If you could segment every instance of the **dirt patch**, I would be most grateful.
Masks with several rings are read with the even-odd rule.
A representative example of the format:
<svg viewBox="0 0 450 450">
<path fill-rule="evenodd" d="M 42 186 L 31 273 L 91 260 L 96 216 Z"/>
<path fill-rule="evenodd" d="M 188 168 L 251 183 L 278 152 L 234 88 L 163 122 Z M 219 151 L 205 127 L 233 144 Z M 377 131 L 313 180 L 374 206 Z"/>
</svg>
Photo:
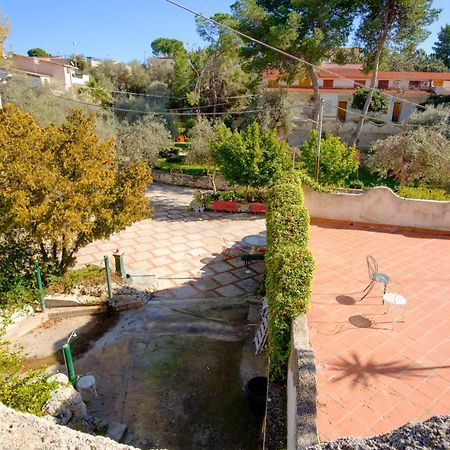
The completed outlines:
<svg viewBox="0 0 450 450">
<path fill-rule="evenodd" d="M 119 314 L 111 312 L 103 314 L 82 317 L 63 319 L 58 318 L 49 320 L 36 329 L 16 341 L 15 344 L 22 346 L 26 354 L 28 354 L 24 361 L 24 370 L 37 369 L 45 366 L 50 367 L 55 366 L 59 369 L 63 368 L 64 362 L 62 347 L 66 342 L 71 332 L 76 329 L 77 336 L 70 344 L 73 358 L 77 358 L 94 346 L 95 342 L 100 338 L 118 322 Z"/>
</svg>

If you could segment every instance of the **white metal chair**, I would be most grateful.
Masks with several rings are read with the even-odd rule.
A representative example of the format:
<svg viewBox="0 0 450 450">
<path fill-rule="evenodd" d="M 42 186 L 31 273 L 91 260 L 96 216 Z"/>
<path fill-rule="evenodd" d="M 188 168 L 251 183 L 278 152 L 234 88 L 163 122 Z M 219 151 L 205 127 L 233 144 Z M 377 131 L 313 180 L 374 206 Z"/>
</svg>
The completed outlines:
<svg viewBox="0 0 450 450">
<path fill-rule="evenodd" d="M 378 265 L 374 257 L 370 255 L 367 255 L 366 258 L 367 265 L 370 282 L 367 287 L 363 290 L 364 294 L 360 301 L 364 299 L 371 291 L 373 287 L 376 282 L 382 283 L 384 285 L 383 296 L 386 292 L 387 285 L 392 280 L 386 273 L 379 272 Z M 384 305 L 384 298 L 383 303 Z"/>
</svg>

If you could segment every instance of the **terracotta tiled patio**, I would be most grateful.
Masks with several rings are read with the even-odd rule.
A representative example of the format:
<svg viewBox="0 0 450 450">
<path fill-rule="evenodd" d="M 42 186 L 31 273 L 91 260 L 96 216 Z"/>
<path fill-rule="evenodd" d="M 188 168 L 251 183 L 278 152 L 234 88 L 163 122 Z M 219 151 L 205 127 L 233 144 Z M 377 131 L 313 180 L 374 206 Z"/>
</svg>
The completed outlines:
<svg viewBox="0 0 450 450">
<path fill-rule="evenodd" d="M 308 317 L 311 344 L 316 355 L 318 396 L 318 427 L 321 440 L 330 440 L 347 435 L 367 436 L 388 431 L 409 421 L 421 420 L 436 414 L 450 413 L 450 237 L 420 233 L 315 222 L 311 228 L 311 246 L 317 265 L 313 288 L 312 308 Z M 158 275 L 160 288 L 157 296 L 163 299 L 247 295 L 253 295 L 260 281 L 263 268 L 262 263 L 252 264 L 252 271 L 247 274 L 240 259 L 224 260 L 222 255 L 223 237 L 237 242 L 244 236 L 265 231 L 264 217 L 244 214 L 198 214 L 188 211 L 187 206 L 192 198 L 192 190 L 187 189 L 153 185 L 149 194 L 155 208 L 154 218 L 140 222 L 107 240 L 95 242 L 79 252 L 78 264 L 93 263 L 100 264 L 104 254 L 111 254 L 117 247 L 125 252 L 125 265 L 144 272 Z M 390 275 L 393 281 L 387 290 L 401 293 L 408 301 L 403 316 L 392 331 L 392 320 L 402 315 L 401 307 L 392 307 L 388 315 L 382 303 L 382 291 L 379 285 L 362 301 L 358 302 L 368 281 L 365 254 L 372 254 L 379 263 L 380 269 Z"/>
<path fill-rule="evenodd" d="M 368 436 L 389 431 L 409 421 L 419 421 L 437 414 L 449 414 L 450 407 L 450 240 L 437 235 L 412 232 L 400 232 L 390 229 L 368 228 L 316 222 L 311 228 L 311 246 L 317 265 L 313 287 L 312 308 L 308 316 L 310 342 L 316 354 L 318 399 L 318 427 L 320 436 L 323 441 L 345 436 Z M 407 306 L 393 306 L 386 315 L 386 305 L 382 305 L 382 288 L 379 283 L 364 300 L 359 301 L 369 280 L 365 258 L 366 254 L 372 254 L 378 262 L 381 271 L 390 275 L 393 283 L 387 287 L 389 292 L 400 292 L 407 300 Z M 392 329 L 394 319 L 400 319 Z"/>
</svg>

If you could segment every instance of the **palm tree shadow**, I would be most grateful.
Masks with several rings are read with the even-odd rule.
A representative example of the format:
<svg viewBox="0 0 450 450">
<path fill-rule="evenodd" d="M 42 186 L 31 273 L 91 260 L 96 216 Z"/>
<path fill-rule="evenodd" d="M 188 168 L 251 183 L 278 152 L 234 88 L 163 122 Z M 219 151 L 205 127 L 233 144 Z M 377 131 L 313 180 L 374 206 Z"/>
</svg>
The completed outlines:
<svg viewBox="0 0 450 450">
<path fill-rule="evenodd" d="M 405 377 L 421 378 L 427 376 L 427 371 L 449 368 L 450 366 L 438 366 L 424 367 L 407 364 L 399 360 L 392 361 L 384 363 L 378 363 L 371 359 L 366 362 L 362 361 L 354 351 L 348 358 L 340 357 L 329 369 L 341 373 L 332 379 L 335 383 L 348 377 L 352 377 L 354 383 L 358 383 L 368 387 L 370 381 L 376 381 L 382 376 L 397 378 L 400 376 Z"/>
</svg>

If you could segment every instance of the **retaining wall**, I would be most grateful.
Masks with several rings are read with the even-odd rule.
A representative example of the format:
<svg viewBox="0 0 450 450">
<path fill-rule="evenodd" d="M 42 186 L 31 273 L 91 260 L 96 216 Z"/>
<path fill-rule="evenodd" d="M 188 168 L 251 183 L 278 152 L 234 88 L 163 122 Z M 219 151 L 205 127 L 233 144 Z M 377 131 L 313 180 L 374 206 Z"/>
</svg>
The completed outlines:
<svg viewBox="0 0 450 450">
<path fill-rule="evenodd" d="M 288 450 L 293 450 L 302 449 L 319 443 L 316 424 L 317 409 L 316 408 L 316 397 L 317 393 L 316 382 L 316 371 L 314 353 L 309 347 L 307 323 L 306 315 L 301 315 L 292 322 L 291 341 L 291 351 L 288 364 L 287 391 L 287 446 Z"/>
<path fill-rule="evenodd" d="M 309 190 L 305 188 L 305 205 L 311 217 L 317 219 L 329 219 L 334 220 L 398 226 L 402 227 L 435 230 L 450 232 L 450 201 L 439 201 L 401 198 L 390 189 L 385 187 L 376 187 L 367 191 L 356 193 L 322 193 Z"/>
<path fill-rule="evenodd" d="M 200 189 L 211 190 L 213 189 L 212 183 L 210 177 L 206 176 L 197 176 L 180 173 L 170 173 L 158 170 L 152 170 L 153 181 L 171 185 L 186 186 Z M 215 185 L 218 190 L 226 190 L 230 188 L 229 184 L 220 176 L 215 176 Z"/>
</svg>

